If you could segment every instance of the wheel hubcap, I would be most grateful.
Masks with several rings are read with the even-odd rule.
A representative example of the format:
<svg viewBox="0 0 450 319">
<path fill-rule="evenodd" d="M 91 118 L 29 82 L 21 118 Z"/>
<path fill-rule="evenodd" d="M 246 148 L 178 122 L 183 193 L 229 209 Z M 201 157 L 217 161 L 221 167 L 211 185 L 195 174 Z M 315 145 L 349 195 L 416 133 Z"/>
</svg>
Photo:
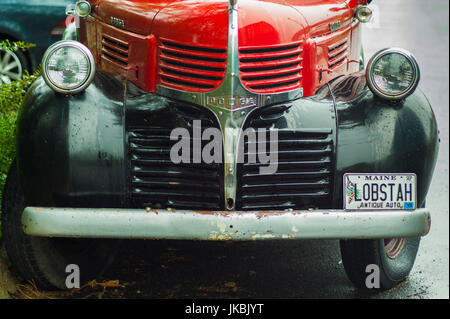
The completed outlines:
<svg viewBox="0 0 450 319">
<path fill-rule="evenodd" d="M 384 240 L 385 249 L 386 253 L 389 258 L 394 259 L 398 257 L 403 250 L 405 246 L 406 242 L 406 238 L 392 238 L 388 239 Z"/>
<path fill-rule="evenodd" d="M 0 49 L 0 85 L 4 84 L 8 84 L 15 80 L 19 80 L 22 76 L 23 73 L 22 66 L 18 57 L 14 52 L 4 49 Z"/>
</svg>

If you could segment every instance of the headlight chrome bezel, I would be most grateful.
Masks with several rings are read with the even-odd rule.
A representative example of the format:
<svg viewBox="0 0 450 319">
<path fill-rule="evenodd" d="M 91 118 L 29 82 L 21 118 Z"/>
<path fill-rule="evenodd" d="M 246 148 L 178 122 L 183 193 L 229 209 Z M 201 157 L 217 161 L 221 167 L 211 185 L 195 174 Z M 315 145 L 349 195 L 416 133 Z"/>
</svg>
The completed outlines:
<svg viewBox="0 0 450 319">
<path fill-rule="evenodd" d="M 42 74 L 44 79 L 48 86 L 52 88 L 55 91 L 62 94 L 76 94 L 81 92 L 85 90 L 91 83 L 95 75 L 95 60 L 90 50 L 83 44 L 77 41 L 71 40 L 63 40 L 58 42 L 57 42 L 50 46 L 45 53 L 42 60 Z M 51 57 L 56 51 L 66 47 L 74 48 L 78 50 L 87 58 L 88 62 L 89 71 L 87 76 L 82 83 L 75 87 L 71 88 L 66 88 L 54 82 L 50 77 L 47 70 L 50 57 Z"/>
<path fill-rule="evenodd" d="M 79 16 L 83 18 L 84 18 L 90 15 L 92 10 L 91 4 L 87 1 L 83 0 L 80 0 L 76 2 L 75 7 L 75 13 Z M 83 7 L 84 5 L 84 9 Z"/>
<path fill-rule="evenodd" d="M 413 93 L 416 89 L 420 80 L 420 70 L 417 61 L 414 57 L 409 51 L 399 48 L 388 48 L 379 51 L 372 57 L 368 63 L 366 71 L 366 77 L 367 83 L 372 92 L 380 98 L 392 101 L 398 101 L 404 99 Z M 408 88 L 400 93 L 396 94 L 389 94 L 380 89 L 375 83 L 375 81 L 373 77 L 374 73 L 374 68 L 379 60 L 383 57 L 390 54 L 397 54 L 401 55 L 407 59 L 413 68 L 413 72 L 414 78 Z"/>
</svg>

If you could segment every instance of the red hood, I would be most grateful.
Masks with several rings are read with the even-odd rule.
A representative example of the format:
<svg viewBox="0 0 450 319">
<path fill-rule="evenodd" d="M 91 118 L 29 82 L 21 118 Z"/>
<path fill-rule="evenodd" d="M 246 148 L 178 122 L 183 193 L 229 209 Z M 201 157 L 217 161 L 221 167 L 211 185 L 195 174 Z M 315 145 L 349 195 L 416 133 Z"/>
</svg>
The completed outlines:
<svg viewBox="0 0 450 319">
<path fill-rule="evenodd" d="M 353 15 L 353 8 L 357 4 L 355 0 L 346 0 L 348 1 L 340 0 L 284 0 L 285 3 L 296 9 L 299 13 L 303 15 L 306 20 L 309 27 L 308 34 L 309 32 L 310 37 L 321 35 L 330 31 L 330 23 L 339 21 L 342 27 L 343 26 L 351 22 Z"/>
<path fill-rule="evenodd" d="M 250 46 L 266 46 L 289 43 L 303 40 L 305 36 L 306 26 L 306 22 L 302 16 L 295 10 L 281 1 L 260 0 L 256 1 L 244 1 L 238 2 L 239 32 L 239 45 L 247 47 Z"/>
<path fill-rule="evenodd" d="M 156 16 L 152 28 L 152 34 L 159 38 L 166 38 L 177 42 L 226 48 L 228 35 L 228 2 L 223 0 L 185 0 L 174 2 L 162 9 Z"/>
<path fill-rule="evenodd" d="M 156 14 L 163 8 L 169 4 L 178 0 L 154 0 L 150 1 L 146 0 L 123 0 L 119 1 L 115 0 L 90 0 L 94 7 L 94 13 L 104 22 L 109 24 L 112 16 L 113 17 L 120 19 L 125 22 L 125 29 L 132 32 L 143 35 L 147 35 L 150 33 L 152 22 Z"/>
<path fill-rule="evenodd" d="M 104 22 L 110 23 L 111 16 L 125 21 L 125 29 L 129 31 L 144 35 L 153 34 L 158 37 L 169 38 L 176 41 L 226 47 L 228 31 L 228 0 L 222 0 L 107 0 L 93 0 L 96 15 Z M 351 20 L 353 13 L 346 1 L 342 0 L 259 0 L 247 1 L 238 1 L 239 9 L 239 33 L 240 45 L 244 46 L 277 44 L 296 41 L 304 37 L 305 33 L 314 36 L 329 32 L 330 23 L 338 21 L 343 25 Z"/>
</svg>

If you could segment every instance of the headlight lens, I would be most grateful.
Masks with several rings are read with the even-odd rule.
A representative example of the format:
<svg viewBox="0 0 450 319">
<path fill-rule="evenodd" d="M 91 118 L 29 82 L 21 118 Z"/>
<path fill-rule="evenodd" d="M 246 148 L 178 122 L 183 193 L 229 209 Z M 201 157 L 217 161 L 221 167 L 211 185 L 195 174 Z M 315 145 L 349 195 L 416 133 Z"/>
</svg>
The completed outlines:
<svg viewBox="0 0 450 319">
<path fill-rule="evenodd" d="M 363 23 L 366 23 L 370 21 L 372 17 L 372 11 L 369 7 L 365 6 L 361 6 L 356 9 L 355 15 L 358 20 Z"/>
<path fill-rule="evenodd" d="M 44 55 L 42 66 L 43 68 L 43 76 L 46 82 L 51 88 L 60 93 L 69 94 L 74 94 L 83 91 L 92 81 L 95 71 L 95 62 L 92 54 L 88 48 L 79 42 L 70 40 L 68 41 L 61 41 L 56 43 L 49 48 Z"/>
<path fill-rule="evenodd" d="M 382 98 L 392 100 L 399 100 L 405 98 L 414 92 L 417 87 L 420 77 L 419 67 L 416 60 L 407 50 L 393 48 L 383 50 L 379 52 L 369 61 L 366 75 L 369 86 L 374 94 Z"/>
</svg>

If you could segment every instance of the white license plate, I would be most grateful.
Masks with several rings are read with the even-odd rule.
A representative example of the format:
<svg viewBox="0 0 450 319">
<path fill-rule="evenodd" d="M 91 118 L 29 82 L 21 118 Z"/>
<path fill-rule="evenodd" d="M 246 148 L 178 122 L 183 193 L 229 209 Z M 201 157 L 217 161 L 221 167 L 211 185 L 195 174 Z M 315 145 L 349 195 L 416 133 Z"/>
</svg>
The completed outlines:
<svg viewBox="0 0 450 319">
<path fill-rule="evenodd" d="M 344 175 L 343 183 L 344 191 L 344 209 L 351 210 L 416 210 L 417 194 L 416 184 L 417 180 L 416 174 L 373 173 L 375 174 L 359 173 L 349 173 Z"/>
</svg>

